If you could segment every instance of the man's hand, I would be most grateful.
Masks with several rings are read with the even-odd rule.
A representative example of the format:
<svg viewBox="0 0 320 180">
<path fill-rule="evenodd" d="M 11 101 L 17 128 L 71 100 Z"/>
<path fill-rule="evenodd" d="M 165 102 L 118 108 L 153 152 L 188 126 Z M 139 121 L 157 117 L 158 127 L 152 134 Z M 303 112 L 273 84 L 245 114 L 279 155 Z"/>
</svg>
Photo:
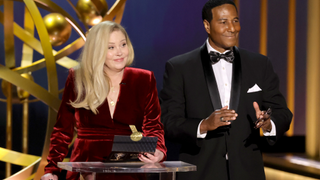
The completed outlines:
<svg viewBox="0 0 320 180">
<path fill-rule="evenodd" d="M 229 110 L 227 105 L 219 110 L 214 111 L 211 115 L 204 120 L 202 122 L 200 126 L 200 134 L 208 132 L 206 131 L 211 131 L 216 129 L 221 126 L 231 125 L 230 124 L 232 123 L 230 121 L 236 120 L 236 117 L 239 115 L 233 110 Z"/>
<path fill-rule="evenodd" d="M 256 124 L 256 128 L 262 128 L 264 132 L 270 132 L 272 128 L 271 122 L 270 119 L 271 121 L 271 116 L 267 115 L 266 116 L 266 111 L 261 111 L 257 102 L 253 102 L 253 105 L 256 112 L 256 117 L 259 121 L 260 118 L 260 121 Z"/>
</svg>

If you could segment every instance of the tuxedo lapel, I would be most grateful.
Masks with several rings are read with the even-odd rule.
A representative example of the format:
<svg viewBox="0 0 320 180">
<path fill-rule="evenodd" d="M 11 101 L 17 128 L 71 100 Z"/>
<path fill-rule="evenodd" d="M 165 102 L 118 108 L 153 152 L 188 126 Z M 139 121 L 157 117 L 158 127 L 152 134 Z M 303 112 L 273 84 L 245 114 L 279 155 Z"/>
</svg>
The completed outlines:
<svg viewBox="0 0 320 180">
<path fill-rule="evenodd" d="M 241 65 L 241 60 L 239 51 L 237 47 L 235 45 L 233 49 L 235 58 L 233 64 L 232 77 L 231 94 L 230 105 L 229 109 L 233 109 L 233 110 L 237 111 L 238 106 L 240 97 L 241 83 L 242 78 Z"/>
<path fill-rule="evenodd" d="M 222 107 L 220 97 L 217 85 L 213 71 L 210 59 L 210 57 L 207 50 L 206 44 L 205 44 L 201 47 L 200 51 L 201 55 L 201 59 L 204 72 L 204 75 L 206 80 L 207 86 L 210 96 L 212 104 L 214 110 L 223 108 Z"/>
</svg>

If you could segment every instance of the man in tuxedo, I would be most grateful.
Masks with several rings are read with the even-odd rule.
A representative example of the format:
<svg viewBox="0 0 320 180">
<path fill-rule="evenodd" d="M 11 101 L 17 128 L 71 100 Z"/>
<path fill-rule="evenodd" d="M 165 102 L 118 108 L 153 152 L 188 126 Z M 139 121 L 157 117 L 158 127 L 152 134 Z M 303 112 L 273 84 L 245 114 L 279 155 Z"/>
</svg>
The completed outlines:
<svg viewBox="0 0 320 180">
<path fill-rule="evenodd" d="M 180 143 L 179 160 L 197 165 L 197 172 L 178 173 L 178 179 L 185 180 L 236 180 L 261 180 L 265 179 L 264 167 L 261 152 L 259 148 L 260 135 L 258 131 L 261 127 L 268 144 L 272 145 L 288 130 L 293 115 L 287 107 L 285 99 L 279 91 L 279 80 L 273 69 L 270 60 L 265 56 L 247 51 L 235 46 L 241 29 L 237 9 L 232 0 L 209 0 L 204 6 L 202 12 L 203 23 L 209 39 L 202 46 L 190 52 L 174 57 L 167 62 L 163 83 L 163 88 L 160 93 L 160 99 L 162 111 L 162 121 L 164 125 L 166 139 Z"/>
</svg>

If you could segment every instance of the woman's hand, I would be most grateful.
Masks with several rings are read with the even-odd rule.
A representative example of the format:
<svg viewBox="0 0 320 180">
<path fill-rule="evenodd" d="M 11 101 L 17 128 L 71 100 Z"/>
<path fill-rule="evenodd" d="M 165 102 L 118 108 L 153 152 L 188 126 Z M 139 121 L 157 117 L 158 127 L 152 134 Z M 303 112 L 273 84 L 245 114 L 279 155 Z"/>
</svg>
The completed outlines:
<svg viewBox="0 0 320 180">
<path fill-rule="evenodd" d="M 40 180 L 58 180 L 58 176 L 54 174 L 48 173 L 44 175 L 43 175 Z"/>
<path fill-rule="evenodd" d="M 149 163 L 155 163 L 159 162 L 163 159 L 164 155 L 165 154 L 161 151 L 157 149 L 156 150 L 154 154 L 155 155 L 149 154 L 151 153 L 146 153 L 143 155 L 144 154 L 139 154 L 139 158 L 142 162 Z"/>
<path fill-rule="evenodd" d="M 82 179 L 87 180 L 94 180 L 94 175 L 93 177 L 92 173 L 82 173 L 82 175 L 81 173 Z M 81 179 L 81 178 L 80 177 L 80 179 Z"/>
</svg>

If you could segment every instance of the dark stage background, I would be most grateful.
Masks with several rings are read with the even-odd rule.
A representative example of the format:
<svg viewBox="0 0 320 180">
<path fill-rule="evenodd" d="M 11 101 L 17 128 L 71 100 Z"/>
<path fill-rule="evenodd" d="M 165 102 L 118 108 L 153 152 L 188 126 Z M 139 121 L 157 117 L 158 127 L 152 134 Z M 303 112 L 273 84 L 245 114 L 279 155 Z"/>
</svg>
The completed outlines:
<svg viewBox="0 0 320 180">
<path fill-rule="evenodd" d="M 146 0 L 127 0 L 121 24 L 125 27 L 133 44 L 135 52 L 135 56 L 134 67 L 146 69 L 153 71 L 156 76 L 158 91 L 162 89 L 162 79 L 165 62 L 169 59 L 175 56 L 189 51 L 199 47 L 205 42 L 207 36 L 202 24 L 201 11 L 206 0 L 164 0 L 160 1 Z M 268 0 L 268 54 L 280 79 L 281 85 L 280 84 L 281 91 L 286 97 L 287 93 L 287 52 L 288 10 L 288 0 Z M 306 74 L 306 37 L 307 15 L 307 0 L 296 0 L 296 73 L 295 102 L 296 106 L 294 112 L 295 121 L 294 130 L 294 136 L 305 136 L 305 98 L 306 88 L 305 84 Z M 255 52 L 259 52 L 260 24 L 260 1 L 256 0 L 240 0 L 239 15 L 242 28 L 240 35 L 239 47 Z M 42 102 L 30 103 L 29 112 L 29 154 L 39 155 L 40 157 L 44 141 L 46 128 L 48 107 Z M 22 105 L 17 104 L 13 106 L 13 150 L 21 152 L 21 133 Z M 0 146 L 5 148 L 6 130 L 6 104 L 0 101 Z M 33 72 L 32 74 L 36 83 L 47 89 L 47 85 L 46 68 Z M 14 21 L 23 27 L 24 4 L 19 2 L 15 2 L 15 8 Z M 57 65 L 59 89 L 63 89 L 68 70 L 61 66 Z M 52 0 L 77 19 L 76 14 L 66 0 Z M 22 43 L 17 37 L 15 40 L 16 64 L 20 67 Z M 0 25 L 0 64 L 4 65 L 3 24 Z M 73 29 L 70 39 L 64 45 L 57 47 L 53 47 L 56 51 L 80 37 Z M 44 57 L 34 52 L 34 61 Z M 68 57 L 75 59 L 78 57 L 79 52 L 75 52 Z M 107 0 L 110 9 L 115 0 Z M 40 10 L 43 16 L 50 13 L 44 10 Z M 5 98 L 1 91 L 0 98 Z M 0 168 L 4 169 L 2 162 Z M 71 0 L 75 4 L 77 0 Z M 3 6 L 0 8 L 3 12 Z"/>
</svg>

